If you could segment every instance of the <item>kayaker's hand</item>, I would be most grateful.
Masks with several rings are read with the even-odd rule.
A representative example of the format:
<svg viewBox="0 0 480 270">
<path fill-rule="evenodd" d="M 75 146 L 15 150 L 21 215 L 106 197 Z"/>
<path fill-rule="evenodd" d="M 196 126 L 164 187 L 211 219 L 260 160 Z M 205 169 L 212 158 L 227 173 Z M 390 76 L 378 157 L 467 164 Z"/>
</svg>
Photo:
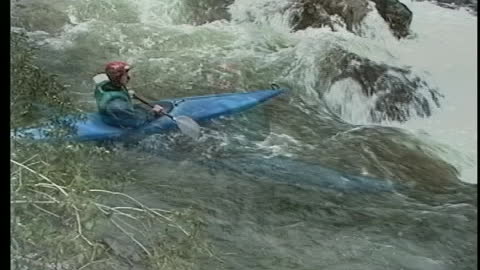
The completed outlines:
<svg viewBox="0 0 480 270">
<path fill-rule="evenodd" d="M 158 105 L 154 105 L 154 108 L 153 106 L 152 110 L 155 114 L 160 115 L 164 113 L 164 108 L 162 106 Z"/>
</svg>

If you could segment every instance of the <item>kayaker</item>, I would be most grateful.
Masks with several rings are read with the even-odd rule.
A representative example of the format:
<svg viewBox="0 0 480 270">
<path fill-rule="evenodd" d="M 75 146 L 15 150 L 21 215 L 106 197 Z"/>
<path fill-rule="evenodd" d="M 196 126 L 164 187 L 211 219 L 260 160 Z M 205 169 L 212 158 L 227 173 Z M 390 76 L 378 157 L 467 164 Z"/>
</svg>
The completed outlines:
<svg viewBox="0 0 480 270">
<path fill-rule="evenodd" d="M 96 83 L 95 92 L 95 97 L 98 109 L 103 121 L 110 125 L 124 127 L 128 128 L 137 127 L 150 121 L 162 114 L 164 108 L 159 105 L 154 105 L 152 109 L 145 109 L 139 106 L 133 104 L 132 100 L 135 96 L 132 90 L 129 91 L 126 86 L 130 79 L 129 72 L 131 67 L 128 63 L 120 61 L 106 63 L 105 69 L 105 73 L 108 78 L 104 78 L 99 80 L 94 79 Z"/>
</svg>

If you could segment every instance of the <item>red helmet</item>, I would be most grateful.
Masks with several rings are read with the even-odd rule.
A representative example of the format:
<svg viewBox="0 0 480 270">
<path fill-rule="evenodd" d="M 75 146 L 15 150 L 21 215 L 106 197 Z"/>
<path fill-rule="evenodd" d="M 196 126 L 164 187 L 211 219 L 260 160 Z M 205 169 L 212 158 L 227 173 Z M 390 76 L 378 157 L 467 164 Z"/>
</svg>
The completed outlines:
<svg viewBox="0 0 480 270">
<path fill-rule="evenodd" d="M 112 82 L 120 82 L 120 78 L 131 69 L 131 67 L 128 63 L 120 61 L 116 61 L 112 62 L 109 62 L 105 67 L 105 72 L 109 78 Z"/>
</svg>

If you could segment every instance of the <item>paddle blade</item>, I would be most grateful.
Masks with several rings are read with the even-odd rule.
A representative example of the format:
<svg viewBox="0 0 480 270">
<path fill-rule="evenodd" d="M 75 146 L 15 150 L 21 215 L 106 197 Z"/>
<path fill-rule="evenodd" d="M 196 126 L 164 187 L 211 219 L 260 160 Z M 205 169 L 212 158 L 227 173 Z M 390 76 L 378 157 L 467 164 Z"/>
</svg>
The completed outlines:
<svg viewBox="0 0 480 270">
<path fill-rule="evenodd" d="M 181 132 L 187 135 L 196 140 L 200 135 L 200 126 L 194 120 L 189 117 L 185 116 L 177 116 L 179 117 L 174 117 L 174 119 Z"/>
</svg>

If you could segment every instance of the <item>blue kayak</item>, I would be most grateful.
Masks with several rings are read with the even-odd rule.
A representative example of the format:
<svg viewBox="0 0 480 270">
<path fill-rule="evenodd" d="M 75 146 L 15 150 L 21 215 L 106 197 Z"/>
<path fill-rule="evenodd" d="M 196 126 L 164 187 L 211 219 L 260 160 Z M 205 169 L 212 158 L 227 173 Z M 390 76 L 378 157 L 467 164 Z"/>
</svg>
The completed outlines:
<svg viewBox="0 0 480 270">
<path fill-rule="evenodd" d="M 177 128 L 176 123 L 166 116 L 160 117 L 139 128 L 121 128 L 108 125 L 103 122 L 98 113 L 87 113 L 85 114 L 65 116 L 50 123 L 39 127 L 17 129 L 11 132 L 11 136 L 18 138 L 27 138 L 35 140 L 41 140 L 58 139 L 74 141 L 96 141 L 117 139 L 130 135 L 146 135 L 165 132 Z M 249 109 L 283 93 L 285 89 L 276 89 L 261 90 L 249 92 L 208 95 L 162 100 L 153 103 L 158 104 L 165 108 L 168 113 L 173 116 L 187 116 L 199 123 L 204 123 L 208 121 L 219 117 L 241 112 Z"/>
</svg>

